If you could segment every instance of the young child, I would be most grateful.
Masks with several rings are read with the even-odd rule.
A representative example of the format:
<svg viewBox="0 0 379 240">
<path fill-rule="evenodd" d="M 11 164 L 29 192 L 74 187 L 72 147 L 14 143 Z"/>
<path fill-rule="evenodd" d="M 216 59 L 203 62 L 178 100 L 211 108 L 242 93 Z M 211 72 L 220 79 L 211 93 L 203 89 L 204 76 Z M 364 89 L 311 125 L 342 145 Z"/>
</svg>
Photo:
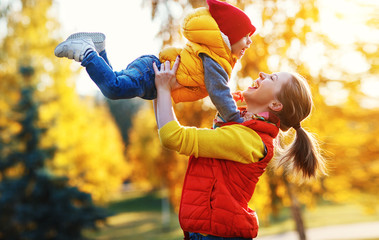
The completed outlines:
<svg viewBox="0 0 379 240">
<path fill-rule="evenodd" d="M 312 96 L 306 80 L 297 74 L 282 72 L 270 74 L 260 73 L 255 85 L 242 92 L 243 97 L 246 107 L 240 114 L 244 119 L 243 123 L 226 123 L 215 129 L 210 129 L 181 126 L 177 120 L 172 107 L 171 96 L 172 87 L 175 86 L 175 71 L 180 61 L 176 61 L 171 70 L 169 64 L 164 63 L 159 71 L 154 65 L 156 76 L 156 84 L 158 96 L 154 103 L 160 140 L 163 146 L 190 157 L 184 181 L 179 211 L 179 221 L 187 239 L 198 240 L 216 240 L 220 239 L 241 240 L 250 240 L 257 236 L 259 226 L 256 212 L 249 208 L 248 204 L 253 196 L 256 185 L 274 154 L 276 147 L 284 146 L 284 143 L 273 144 L 280 130 L 285 132 L 292 127 L 296 132 L 296 137 L 286 150 L 276 155 L 281 163 L 294 172 L 305 178 L 312 178 L 319 172 L 324 173 L 324 160 L 320 154 L 316 140 L 301 126 L 301 122 L 310 115 L 312 104 Z"/>
<path fill-rule="evenodd" d="M 181 62 L 176 76 L 180 87 L 173 89 L 172 96 L 175 103 L 199 100 L 209 95 L 211 100 L 225 121 L 243 122 L 241 117 L 228 87 L 228 82 L 237 60 L 241 58 L 252 42 L 250 38 L 255 29 L 247 15 L 239 9 L 227 3 L 216 0 L 207 0 L 208 8 L 201 8 L 197 9 L 186 17 L 183 22 L 183 33 L 189 42 L 181 49 L 171 47 L 163 50 L 158 58 L 152 55 L 145 55 L 138 58 L 131 63 L 123 71 L 113 71 L 106 55 L 105 46 L 105 35 L 101 33 L 76 33 L 70 36 L 56 47 L 55 52 L 56 57 L 64 57 L 78 61 L 85 67 L 89 75 L 105 96 L 111 99 L 122 99 L 138 97 L 145 99 L 156 99 L 156 91 L 154 80 L 153 62 L 160 68 L 161 62 L 169 61 L 173 62 L 179 54 Z"/>
</svg>

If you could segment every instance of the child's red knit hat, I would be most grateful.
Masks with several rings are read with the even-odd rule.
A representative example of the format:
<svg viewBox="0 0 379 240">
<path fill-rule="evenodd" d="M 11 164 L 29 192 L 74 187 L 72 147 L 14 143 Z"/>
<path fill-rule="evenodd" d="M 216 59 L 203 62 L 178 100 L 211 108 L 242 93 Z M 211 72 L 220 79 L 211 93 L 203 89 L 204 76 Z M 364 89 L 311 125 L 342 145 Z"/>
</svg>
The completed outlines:
<svg viewBox="0 0 379 240">
<path fill-rule="evenodd" d="M 207 0 L 208 5 L 210 13 L 217 23 L 222 33 L 224 33 L 229 39 L 231 45 L 235 43 L 248 34 L 251 36 L 255 32 L 256 28 L 252 24 L 249 18 L 243 11 L 236 7 L 226 2 L 222 2 L 217 0 Z"/>
</svg>

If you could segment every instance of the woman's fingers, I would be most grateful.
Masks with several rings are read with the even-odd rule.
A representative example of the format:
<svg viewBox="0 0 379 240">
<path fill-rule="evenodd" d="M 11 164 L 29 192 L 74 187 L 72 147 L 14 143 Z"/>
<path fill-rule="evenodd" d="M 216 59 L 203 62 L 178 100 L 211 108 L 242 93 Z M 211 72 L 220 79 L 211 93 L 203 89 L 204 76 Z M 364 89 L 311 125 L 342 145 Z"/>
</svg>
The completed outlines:
<svg viewBox="0 0 379 240">
<path fill-rule="evenodd" d="M 164 67 L 166 71 L 170 71 L 171 67 L 170 68 L 170 64 L 171 66 L 170 61 L 166 60 L 168 61 L 165 61 L 164 65 L 166 65 Z"/>
<path fill-rule="evenodd" d="M 161 64 L 160 69 L 161 72 L 165 70 L 165 68 L 164 64 Z"/>
<path fill-rule="evenodd" d="M 177 57 L 171 70 L 171 64 L 168 60 L 161 64 L 160 69 L 159 71 L 157 66 L 155 62 L 153 62 L 153 67 L 155 74 L 160 73 L 158 72 L 173 71 L 171 72 L 176 73 L 177 70 L 180 62 L 180 56 L 177 56 Z"/>
<path fill-rule="evenodd" d="M 180 56 L 178 55 L 174 63 L 172 70 L 175 74 L 177 70 L 180 62 Z"/>
<path fill-rule="evenodd" d="M 155 62 L 153 62 L 153 66 L 154 72 L 156 75 L 159 71 L 157 67 Z"/>
<path fill-rule="evenodd" d="M 165 86 L 167 85 L 171 90 L 183 87 L 183 86 L 176 82 L 176 72 L 178 68 L 180 61 L 180 57 L 178 56 L 175 61 L 171 70 L 171 63 L 170 61 L 166 61 L 161 64 L 160 69 L 157 67 L 157 63 L 153 62 L 153 67 L 155 75 L 155 83 L 157 87 Z"/>
</svg>

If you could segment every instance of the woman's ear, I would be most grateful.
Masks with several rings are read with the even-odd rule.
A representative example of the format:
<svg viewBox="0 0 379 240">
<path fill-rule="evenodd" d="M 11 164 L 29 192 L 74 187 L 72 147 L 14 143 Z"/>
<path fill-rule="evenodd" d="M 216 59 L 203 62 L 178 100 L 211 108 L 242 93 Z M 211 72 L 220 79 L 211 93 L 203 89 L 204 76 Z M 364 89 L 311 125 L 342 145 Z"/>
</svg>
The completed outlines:
<svg viewBox="0 0 379 240">
<path fill-rule="evenodd" d="M 281 111 L 283 107 L 282 103 L 276 100 L 274 101 L 269 104 L 269 108 L 273 111 L 277 112 Z"/>
</svg>

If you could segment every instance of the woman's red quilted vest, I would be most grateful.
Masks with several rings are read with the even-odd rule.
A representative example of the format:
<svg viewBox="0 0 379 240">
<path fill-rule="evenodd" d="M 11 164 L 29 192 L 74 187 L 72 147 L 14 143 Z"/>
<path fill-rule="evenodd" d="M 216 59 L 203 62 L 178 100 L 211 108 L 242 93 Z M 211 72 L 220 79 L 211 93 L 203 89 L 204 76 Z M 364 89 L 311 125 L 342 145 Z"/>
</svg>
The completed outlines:
<svg viewBox="0 0 379 240">
<path fill-rule="evenodd" d="M 179 215 L 179 221 L 184 232 L 194 232 L 225 237 L 233 237 L 256 238 L 258 229 L 258 219 L 256 213 L 247 206 L 253 194 L 260 176 L 263 174 L 268 163 L 273 158 L 273 139 L 278 135 L 278 129 L 275 125 L 259 120 L 251 120 L 243 123 L 242 124 L 254 130 L 259 134 L 267 149 L 267 154 L 263 159 L 258 162 L 249 164 L 244 164 L 232 161 L 210 158 L 190 158 L 183 186 Z"/>
</svg>

